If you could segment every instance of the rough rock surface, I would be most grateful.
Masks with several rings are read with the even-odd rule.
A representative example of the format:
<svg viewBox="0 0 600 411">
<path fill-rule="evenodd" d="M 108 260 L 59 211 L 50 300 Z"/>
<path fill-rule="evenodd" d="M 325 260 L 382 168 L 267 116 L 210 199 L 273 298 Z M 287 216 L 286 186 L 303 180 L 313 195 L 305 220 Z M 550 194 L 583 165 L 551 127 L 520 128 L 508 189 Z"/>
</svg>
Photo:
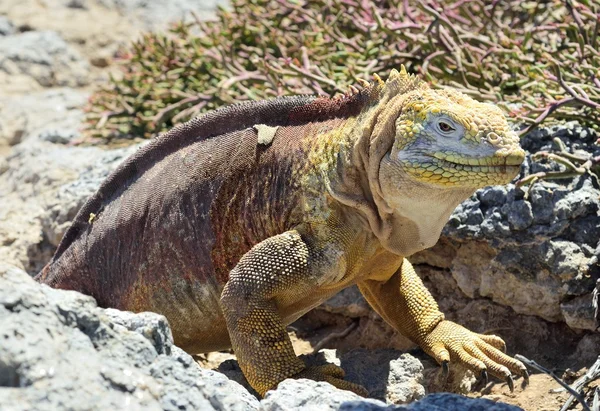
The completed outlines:
<svg viewBox="0 0 600 411">
<path fill-rule="evenodd" d="M 142 24 L 144 29 L 149 30 L 155 30 L 155 24 L 166 21 L 173 21 L 190 18 L 192 12 L 202 19 L 206 19 L 212 17 L 217 6 L 225 6 L 229 3 L 224 0 L 205 0 L 201 1 L 193 0 L 171 0 L 167 2 L 160 0 L 98 0 L 99 3 L 109 8 L 113 8 Z"/>
<path fill-rule="evenodd" d="M 353 393 L 336 389 L 332 390 L 330 384 L 308 380 L 286 380 L 280 383 L 277 390 L 269 392 L 261 403 L 261 411 L 284 411 L 293 410 L 314 411 L 327 411 L 331 410 L 348 411 L 446 411 L 454 410 L 473 411 L 517 411 L 521 408 L 502 403 L 498 403 L 485 399 L 470 399 L 454 394 L 432 394 L 419 401 L 406 406 L 400 406 L 386 405 L 376 400 L 366 400 Z"/>
<path fill-rule="evenodd" d="M 0 36 L 4 36 L 13 34 L 15 31 L 14 27 L 12 23 L 8 18 L 4 16 L 0 16 Z"/>
<path fill-rule="evenodd" d="M 215 372 L 199 368 L 191 357 L 173 345 L 171 333 L 165 318 L 153 313 L 132 314 L 98 308 L 93 299 L 76 292 L 57 290 L 37 284 L 25 272 L 3 263 L 0 267 L 0 338 L 2 345 L 0 352 L 0 401 L 3 409 L 14 410 L 98 409 L 197 410 L 251 410 L 257 408 L 259 402 L 238 384 Z"/>
<path fill-rule="evenodd" d="M 406 408 L 395 407 L 387 408 L 384 402 L 374 399 L 364 399 L 350 392 L 339 390 L 326 383 L 307 380 L 285 380 L 261 402 L 240 385 L 218 372 L 200 368 L 193 358 L 174 345 L 170 329 L 164 316 L 152 313 L 133 313 L 97 307 L 94 299 L 73 291 L 57 290 L 38 284 L 25 272 L 8 264 L 0 263 L 0 402 L 3 410 L 17 411 L 30 409 L 43 410 L 67 409 L 72 410 L 214 410 L 239 410 L 342 409 L 346 410 L 383 409 L 411 410 L 437 408 L 419 408 L 419 401 Z M 402 403 L 423 397 L 422 366 L 414 357 L 391 350 L 382 350 L 374 356 L 358 351 L 337 359 L 334 351 L 330 350 L 308 360 L 315 362 L 331 359 L 345 369 L 350 380 L 362 382 L 377 397 L 385 396 L 388 402 Z M 513 410 L 510 406 L 485 400 L 446 395 L 425 397 L 424 404 L 446 410 L 474 410 L 489 406 L 502 410 Z M 368 368 L 378 368 L 376 373 L 367 373 Z M 381 378 L 387 372 L 389 378 Z"/>
<path fill-rule="evenodd" d="M 87 197 L 93 193 L 104 178 L 128 155 L 135 151 L 135 147 L 111 150 L 105 150 L 95 147 L 72 147 L 67 144 L 79 135 L 82 114 L 81 107 L 88 94 L 67 88 L 41 91 L 22 98 L 12 96 L 0 99 L 0 145 L 11 145 L 16 140 L 23 142 L 13 146 L 8 155 L 2 157 L 0 164 L 0 261 L 9 262 L 25 269 L 31 273 L 38 271 L 49 259 L 68 225 Z"/>
<path fill-rule="evenodd" d="M 29 76 L 42 86 L 46 87 L 55 86 L 82 86 L 89 82 L 88 73 L 89 69 L 87 61 L 74 49 L 65 42 L 57 33 L 50 31 L 41 31 L 39 32 L 28 32 L 0 37 L 0 70 L 13 78 L 19 76 Z"/>
</svg>

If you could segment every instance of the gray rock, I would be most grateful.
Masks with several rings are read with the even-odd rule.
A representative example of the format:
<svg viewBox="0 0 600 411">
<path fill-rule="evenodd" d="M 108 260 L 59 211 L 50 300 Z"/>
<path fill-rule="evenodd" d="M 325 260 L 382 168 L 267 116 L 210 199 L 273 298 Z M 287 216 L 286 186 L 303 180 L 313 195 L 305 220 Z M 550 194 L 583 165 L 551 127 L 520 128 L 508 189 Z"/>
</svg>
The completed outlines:
<svg viewBox="0 0 600 411">
<path fill-rule="evenodd" d="M 78 138 L 83 114 L 81 108 L 87 98 L 87 93 L 67 88 L 42 91 L 25 96 L 0 98 L 0 137 L 8 124 L 19 115 L 24 116 L 23 142 L 13 147 L 9 155 L 2 160 L 0 178 L 0 261 L 6 261 L 19 266 L 34 274 L 48 261 L 70 222 L 87 197 L 93 193 L 101 182 L 122 159 L 134 151 L 135 147 L 107 151 L 94 147 L 72 147 L 62 144 L 51 144 L 48 140 L 64 143 L 67 138 Z M 59 141 L 48 136 L 60 136 Z"/>
<path fill-rule="evenodd" d="M 0 36 L 5 36 L 14 34 L 15 32 L 14 26 L 10 20 L 5 16 L 0 16 Z"/>
<path fill-rule="evenodd" d="M 509 227 L 513 230 L 523 230 L 527 228 L 531 225 L 533 221 L 533 217 L 531 204 L 527 201 L 523 200 L 519 200 L 510 204 L 510 205 L 504 213 L 508 216 Z"/>
<path fill-rule="evenodd" d="M 253 410 L 258 407 L 258 401 L 240 386 L 215 372 L 201 369 L 190 356 L 173 345 L 170 330 L 164 317 L 150 313 L 135 314 L 97 308 L 93 298 L 71 291 L 56 290 L 36 283 L 24 272 L 12 266 L 0 263 L 0 369 L 0 402 L 6 410 L 53 410 L 57 409 L 86 410 L 124 409 L 133 410 Z"/>
<path fill-rule="evenodd" d="M 28 119 L 24 110 L 13 105 L 6 105 L 2 104 L 0 107 L 2 108 L 2 112 L 0 115 L 0 145 L 9 146 L 13 146 L 21 142 L 26 131 Z"/>
<path fill-rule="evenodd" d="M 352 318 L 360 317 L 369 315 L 371 309 L 366 301 L 362 296 L 356 285 L 344 290 L 345 292 L 336 294 L 321 305 L 320 308 L 325 311 L 336 314 L 342 314 L 345 316 Z"/>
<path fill-rule="evenodd" d="M 423 399 L 406 406 L 400 405 L 387 405 L 380 401 L 362 398 L 357 395 L 347 391 L 340 390 L 327 383 L 303 379 L 297 380 L 288 379 L 279 384 L 277 390 L 268 392 L 265 398 L 260 402 L 260 411 L 286 411 L 295 410 L 320 411 L 324 410 L 355 411 L 482 411 L 517 411 L 521 408 L 485 399 L 473 399 L 454 394 L 430 394 Z"/>
<path fill-rule="evenodd" d="M 0 16 L 0 36 L 8 36 L 15 33 L 15 27 L 9 19 L 5 16 Z"/>
<path fill-rule="evenodd" d="M 425 397 L 425 390 L 423 386 L 423 366 L 420 361 L 408 354 L 402 353 L 396 350 L 389 349 L 371 350 L 357 349 L 341 356 L 340 365 L 346 373 L 345 379 L 363 386 L 368 390 L 370 397 L 384 401 L 389 404 L 405 404 Z"/>
<path fill-rule="evenodd" d="M 359 402 L 349 402 L 342 404 L 339 411 L 442 411 L 518 411 L 523 409 L 507 404 L 484 399 L 473 399 L 454 394 L 443 393 L 441 394 L 431 394 L 427 396 L 422 400 L 406 406 L 388 406 L 384 407 L 373 404 L 362 404 Z"/>
<path fill-rule="evenodd" d="M 335 350 L 329 349 L 324 349 L 315 354 L 301 355 L 302 360 L 309 366 L 317 366 L 331 363 L 341 367 L 345 373 L 345 380 L 361 385 L 369 391 L 369 397 L 391 404 L 399 404 L 408 403 L 422 398 L 425 394 L 425 389 L 423 385 L 423 366 L 419 360 L 409 354 L 394 349 L 380 349 L 370 350 L 358 349 L 345 353 L 339 353 Z M 245 379 L 236 360 L 227 360 L 218 366 L 218 371 L 223 373 L 229 378 L 241 384 L 251 392 L 254 392 Z"/>
<path fill-rule="evenodd" d="M 592 307 L 592 296 L 588 293 L 587 295 L 579 296 L 567 301 L 561 303 L 561 312 L 565 318 L 565 322 L 573 329 L 582 329 L 595 330 L 599 327 L 594 317 L 593 312 L 590 308 Z"/>
<path fill-rule="evenodd" d="M 214 17 L 214 11 L 218 6 L 225 7 L 230 3 L 226 0 L 205 0 L 201 1 L 193 0 L 175 0 L 167 2 L 159 0 L 99 0 L 100 3 L 109 8 L 115 8 L 125 15 L 136 20 L 136 23 L 148 30 L 155 30 L 157 25 L 163 25 L 167 22 L 190 19 L 192 11 L 201 19 L 209 19 Z"/>
<path fill-rule="evenodd" d="M 0 175 L 1 175 L 6 172 L 9 168 L 8 161 L 3 156 L 1 157 L 0 158 Z"/>
<path fill-rule="evenodd" d="M 26 75 L 31 77 L 44 87 L 59 86 L 82 86 L 88 84 L 89 80 L 88 75 L 89 66 L 86 60 L 74 49 L 65 42 L 57 33 L 49 31 L 32 31 L 14 35 L 0 37 L 0 70 L 10 75 Z"/>
<path fill-rule="evenodd" d="M 370 404 L 381 407 L 385 407 L 385 403 L 377 400 L 365 399 L 349 391 L 337 389 L 328 383 L 304 379 L 297 380 L 289 379 L 282 382 L 278 385 L 277 390 L 269 391 L 261 402 L 260 406 L 260 410 L 265 411 L 281 411 L 296 410 L 317 411 L 338 410 L 346 403 L 356 403 L 358 407 Z M 362 409 L 360 408 L 349 408 L 352 409 Z"/>
<path fill-rule="evenodd" d="M 13 145 L 34 138 L 44 141 L 63 144 L 72 142 L 79 137 L 83 113 L 81 108 L 85 103 L 88 97 L 88 93 L 68 88 L 56 88 L 28 94 L 24 96 L 16 96 L 0 97 L 0 144 L 6 144 Z"/>
<path fill-rule="evenodd" d="M 502 206 L 506 202 L 507 196 L 507 189 L 503 186 L 490 186 L 487 190 L 478 192 L 478 196 L 479 200 L 484 207 L 495 206 Z"/>
</svg>

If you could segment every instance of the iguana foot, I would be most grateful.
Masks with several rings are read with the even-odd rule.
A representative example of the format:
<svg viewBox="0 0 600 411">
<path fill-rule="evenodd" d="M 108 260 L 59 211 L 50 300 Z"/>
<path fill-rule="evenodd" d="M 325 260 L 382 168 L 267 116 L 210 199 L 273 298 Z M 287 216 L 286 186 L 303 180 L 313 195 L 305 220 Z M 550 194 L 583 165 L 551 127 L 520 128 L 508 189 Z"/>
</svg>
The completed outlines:
<svg viewBox="0 0 600 411">
<path fill-rule="evenodd" d="M 463 327 L 450 321 L 442 321 L 423 339 L 422 347 L 428 354 L 432 356 L 441 364 L 446 372 L 448 362 L 460 362 L 479 375 L 487 377 L 488 373 L 506 381 L 510 390 L 514 391 L 514 385 L 512 374 L 522 376 L 527 383 L 528 373 L 523 363 L 505 354 L 505 344 L 502 339 L 494 335 L 486 335 L 474 333 Z"/>
<path fill-rule="evenodd" d="M 337 388 L 345 390 L 351 391 L 363 397 L 368 396 L 368 391 L 362 386 L 342 379 L 344 378 L 345 373 L 343 369 L 333 363 L 320 366 L 314 366 L 308 367 L 299 373 L 294 375 L 292 378 L 298 379 L 303 378 L 311 379 L 317 381 L 324 381 L 329 383 Z"/>
</svg>

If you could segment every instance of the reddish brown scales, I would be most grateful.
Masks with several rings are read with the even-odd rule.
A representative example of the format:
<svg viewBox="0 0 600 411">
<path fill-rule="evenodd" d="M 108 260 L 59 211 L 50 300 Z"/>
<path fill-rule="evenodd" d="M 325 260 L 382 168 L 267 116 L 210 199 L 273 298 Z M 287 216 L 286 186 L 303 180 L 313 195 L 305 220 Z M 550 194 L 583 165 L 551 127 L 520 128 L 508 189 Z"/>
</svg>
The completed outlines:
<svg viewBox="0 0 600 411">
<path fill-rule="evenodd" d="M 298 178 L 311 167 L 306 161 L 306 151 L 312 137 L 323 130 L 334 128 L 343 122 L 345 116 L 360 110 L 351 105 L 367 101 L 358 95 L 350 98 L 330 100 L 321 99 L 314 106 L 312 97 L 289 98 L 233 106 L 209 114 L 175 129 L 153 141 L 130 158 L 113 173 L 83 207 L 63 239 L 53 259 L 36 278 L 55 287 L 78 290 L 95 297 L 100 305 L 137 311 L 148 310 L 166 314 L 170 321 L 177 341 L 181 345 L 198 338 L 190 324 L 194 316 L 202 315 L 208 298 L 214 308 L 231 270 L 243 254 L 260 241 L 285 231 L 299 222 L 297 208 L 301 190 Z M 280 125 L 273 143 L 267 146 L 258 145 L 254 124 Z M 311 122 L 307 113 L 321 112 L 320 122 Z"/>
<path fill-rule="evenodd" d="M 301 124 L 309 122 L 318 122 L 333 118 L 346 118 L 358 115 L 363 109 L 373 98 L 374 93 L 376 93 L 376 89 L 369 87 L 334 98 L 318 97 L 309 104 L 293 108 L 290 112 L 290 119 L 292 124 Z"/>
</svg>

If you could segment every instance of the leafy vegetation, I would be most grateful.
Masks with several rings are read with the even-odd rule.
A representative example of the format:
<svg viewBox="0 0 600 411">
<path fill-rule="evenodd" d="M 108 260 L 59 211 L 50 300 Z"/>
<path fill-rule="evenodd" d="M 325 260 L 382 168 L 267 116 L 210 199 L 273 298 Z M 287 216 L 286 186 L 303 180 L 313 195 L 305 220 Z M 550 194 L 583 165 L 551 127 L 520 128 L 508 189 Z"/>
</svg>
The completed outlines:
<svg viewBox="0 0 600 411">
<path fill-rule="evenodd" d="M 121 54 L 122 74 L 92 96 L 87 110 L 88 138 L 93 141 L 122 137 L 150 137 L 200 113 L 226 104 L 243 100 L 268 98 L 280 95 L 313 93 L 331 95 L 342 92 L 358 78 L 370 78 L 375 72 L 385 78 L 391 69 L 405 64 L 409 71 L 417 72 L 436 87 L 453 86 L 479 99 L 498 103 L 514 120 L 523 123 L 523 133 L 549 119 L 574 119 L 598 129 L 600 124 L 600 4 L 595 1 L 552 0 L 540 1 L 441 0 L 429 2 L 345 0 L 232 0 L 230 10 L 218 10 L 216 21 L 179 23 L 166 34 L 148 33 Z"/>
</svg>

